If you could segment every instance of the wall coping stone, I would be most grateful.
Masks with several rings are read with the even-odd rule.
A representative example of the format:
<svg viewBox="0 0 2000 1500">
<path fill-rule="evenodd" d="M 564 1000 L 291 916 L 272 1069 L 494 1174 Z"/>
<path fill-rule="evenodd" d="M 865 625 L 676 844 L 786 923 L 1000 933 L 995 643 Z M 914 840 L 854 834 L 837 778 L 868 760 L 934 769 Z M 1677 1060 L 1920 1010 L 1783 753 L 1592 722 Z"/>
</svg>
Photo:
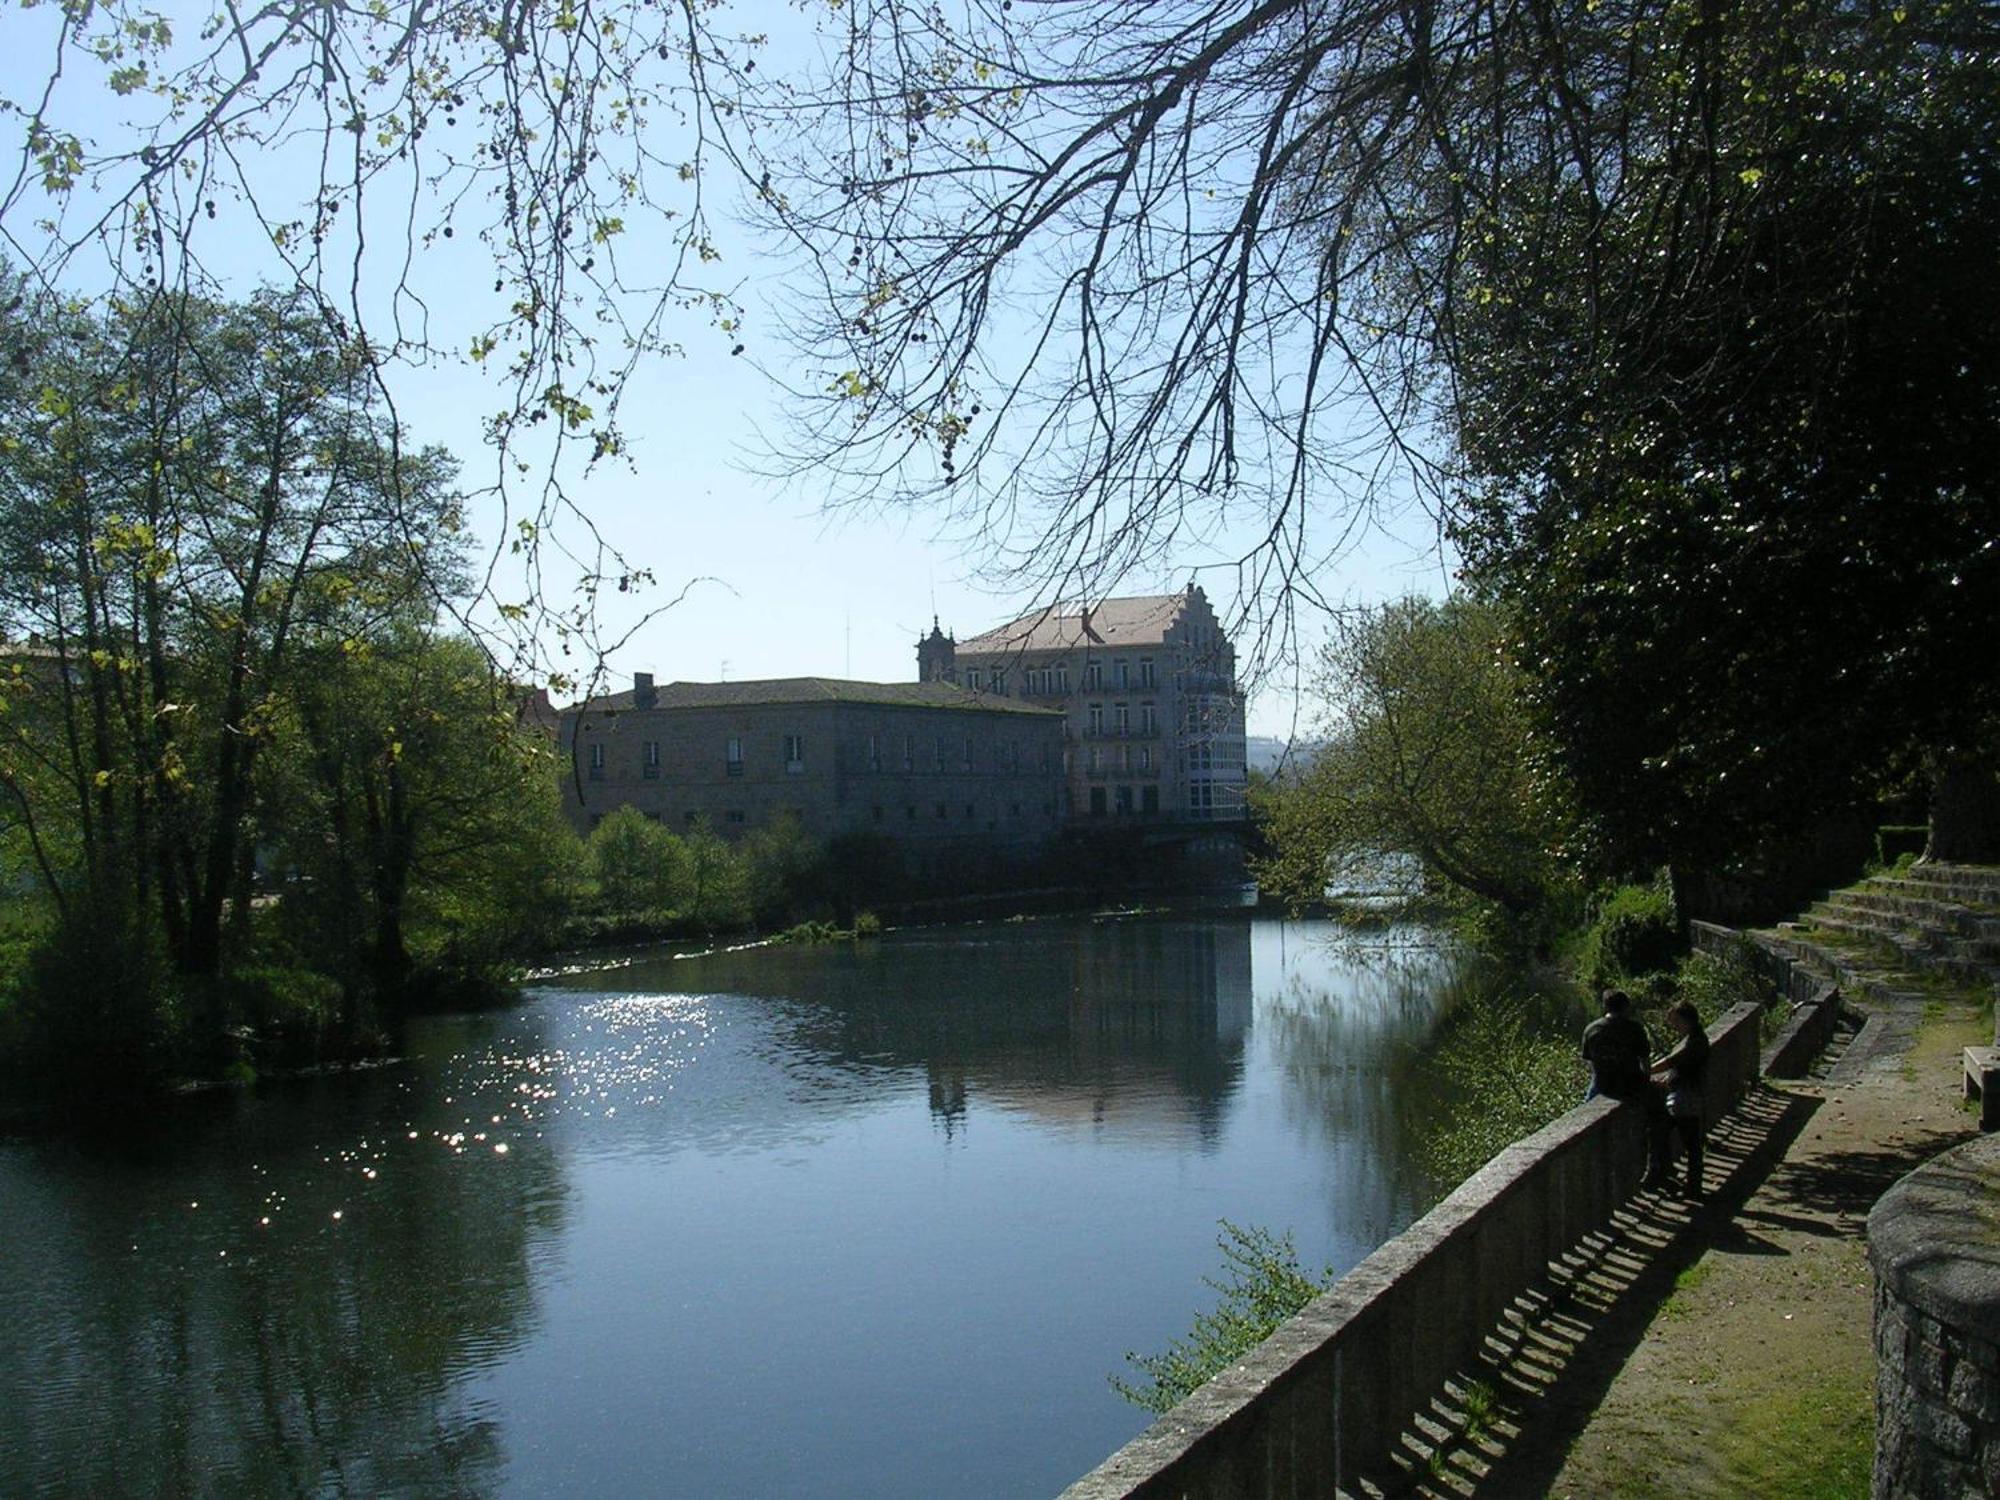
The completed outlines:
<svg viewBox="0 0 2000 1500">
<path fill-rule="evenodd" d="M 1869 1256 L 1879 1284 L 1926 1315 L 1992 1343 L 2000 1344 L 2000 1135 L 1989 1135 L 1948 1151 L 1905 1176 L 1877 1201 L 1867 1222 Z"/>
</svg>

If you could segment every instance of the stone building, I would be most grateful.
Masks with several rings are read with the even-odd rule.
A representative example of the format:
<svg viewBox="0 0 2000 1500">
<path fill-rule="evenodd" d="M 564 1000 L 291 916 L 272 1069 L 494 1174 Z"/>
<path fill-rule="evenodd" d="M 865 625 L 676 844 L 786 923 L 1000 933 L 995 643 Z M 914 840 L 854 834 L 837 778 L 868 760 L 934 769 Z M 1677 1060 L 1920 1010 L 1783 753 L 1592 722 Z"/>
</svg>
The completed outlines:
<svg viewBox="0 0 2000 1500">
<path fill-rule="evenodd" d="M 1066 805 L 1072 820 L 1127 819 L 1232 823 L 1243 817 L 1246 751 L 1244 701 L 1235 679 L 1234 651 L 1201 588 L 1192 586 L 1180 594 L 1109 599 L 1071 611 L 1044 608 L 959 644 L 937 626 L 917 644 L 920 682 L 956 684 L 982 701 L 1013 701 L 1060 710 L 1064 716 Z"/>
<path fill-rule="evenodd" d="M 1059 714 L 1022 701 L 975 694 L 945 682 L 884 684 L 809 677 L 758 681 L 654 685 L 650 674 L 636 674 L 633 690 L 591 699 L 561 712 L 560 743 L 567 756 L 564 803 L 575 826 L 585 834 L 610 810 L 629 805 L 676 831 L 703 820 L 731 839 L 791 813 L 816 841 L 863 830 L 894 837 L 916 869 L 970 856 L 1029 857 L 1044 847 L 1061 824 L 1062 719 Z"/>
</svg>

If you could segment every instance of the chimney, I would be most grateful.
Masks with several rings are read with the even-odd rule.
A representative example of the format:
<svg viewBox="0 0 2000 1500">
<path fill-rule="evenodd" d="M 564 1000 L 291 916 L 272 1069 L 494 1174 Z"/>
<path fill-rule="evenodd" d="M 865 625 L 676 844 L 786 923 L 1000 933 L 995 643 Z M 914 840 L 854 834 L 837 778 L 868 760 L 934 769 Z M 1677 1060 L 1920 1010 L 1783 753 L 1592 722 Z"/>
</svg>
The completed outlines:
<svg viewBox="0 0 2000 1500">
<path fill-rule="evenodd" d="M 657 693 L 654 686 L 653 674 L 646 672 L 636 672 L 634 676 L 634 708 L 652 708 L 657 702 Z"/>
</svg>

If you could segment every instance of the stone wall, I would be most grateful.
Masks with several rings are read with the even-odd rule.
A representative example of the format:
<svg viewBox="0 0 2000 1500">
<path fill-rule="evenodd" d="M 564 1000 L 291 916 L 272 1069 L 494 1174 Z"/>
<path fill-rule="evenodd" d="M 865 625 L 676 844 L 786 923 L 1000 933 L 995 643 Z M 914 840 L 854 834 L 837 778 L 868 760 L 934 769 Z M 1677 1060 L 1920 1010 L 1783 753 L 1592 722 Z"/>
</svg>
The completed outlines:
<svg viewBox="0 0 2000 1500">
<path fill-rule="evenodd" d="M 1719 956 L 1742 955 L 1773 984 L 1792 1009 L 1762 1057 L 1762 1073 L 1777 1078 L 1803 1078 L 1832 1041 L 1843 1006 L 1839 989 L 1783 954 L 1751 941 L 1733 928 L 1695 920 L 1689 924 L 1690 941 L 1694 949 Z"/>
<path fill-rule="evenodd" d="M 1877 1436 L 1873 1490 L 1874 1500 L 1945 1500 L 2000 1495 L 2000 1134 L 1979 1139 L 1946 1153 L 1909 1174 L 1879 1200 L 1868 1220 L 1869 1256 L 1876 1276 Z"/>
<path fill-rule="evenodd" d="M 1024 857 L 1045 848 L 1061 826 L 1062 720 L 1055 714 L 1004 708 L 800 701 L 625 709 L 564 715 L 563 749 L 575 758 L 562 775 L 565 810 L 581 834 L 616 807 L 631 806 L 679 833 L 700 820 L 732 840 L 790 815 L 817 842 L 855 831 L 895 838 L 917 867 L 995 852 Z"/>
<path fill-rule="evenodd" d="M 1065 1500 L 1111 1500 L 1115 1497 L 1331 1498 L 1365 1478 L 1392 1480 L 1391 1457 L 1404 1426 L 1457 1374 L 1475 1370 L 1483 1340 L 1516 1296 L 1545 1279 L 1550 1262 L 1604 1223 L 1637 1186 L 1645 1169 L 1645 1120 L 1639 1107 L 1599 1098 L 1579 1106 L 1541 1131 L 1506 1149 L 1409 1229 L 1380 1248 L 1237 1365 L 1215 1378 L 1065 1493 Z M 1713 1121 L 1754 1085 L 1758 1067 L 1758 1011 L 1743 1004 L 1709 1028 L 1713 1045 L 1705 1105 Z"/>
</svg>

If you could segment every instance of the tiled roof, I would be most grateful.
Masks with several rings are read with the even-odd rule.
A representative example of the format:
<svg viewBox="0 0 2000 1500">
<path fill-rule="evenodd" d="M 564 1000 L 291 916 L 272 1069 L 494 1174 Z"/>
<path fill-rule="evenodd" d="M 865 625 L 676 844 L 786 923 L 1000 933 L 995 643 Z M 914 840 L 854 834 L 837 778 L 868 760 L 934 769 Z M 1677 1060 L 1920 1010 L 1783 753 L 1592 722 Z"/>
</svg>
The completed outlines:
<svg viewBox="0 0 2000 1500">
<path fill-rule="evenodd" d="M 956 645 L 957 655 L 1069 650 L 1081 645 L 1113 647 L 1161 644 L 1167 630 L 1181 617 L 1189 602 L 1188 593 L 1106 599 L 1093 606 L 1062 614 L 1053 609 L 1039 610 Z"/>
<path fill-rule="evenodd" d="M 972 692 L 947 682 L 911 682 L 883 683 L 811 677 L 731 682 L 673 682 L 656 687 L 651 707 L 666 709 L 795 704 L 842 703 L 987 711 L 1050 716 L 1056 711 L 1032 706 L 1014 699 Z M 633 689 L 593 698 L 585 706 L 593 712 L 633 711 L 636 707 Z"/>
</svg>

